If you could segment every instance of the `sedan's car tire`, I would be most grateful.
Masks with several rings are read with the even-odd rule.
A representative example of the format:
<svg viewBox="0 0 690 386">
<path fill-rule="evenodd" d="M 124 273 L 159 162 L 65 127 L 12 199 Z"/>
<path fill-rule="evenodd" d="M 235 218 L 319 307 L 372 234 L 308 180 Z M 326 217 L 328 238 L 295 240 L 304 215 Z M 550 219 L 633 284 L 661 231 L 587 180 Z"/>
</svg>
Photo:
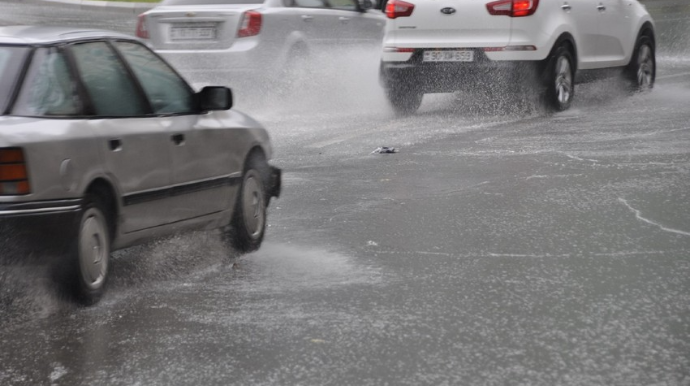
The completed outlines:
<svg viewBox="0 0 690 386">
<path fill-rule="evenodd" d="M 79 303 L 86 306 L 95 304 L 100 300 L 105 291 L 109 270 L 109 262 L 111 251 L 111 235 L 109 215 L 104 204 L 98 196 L 89 194 L 84 199 L 80 219 L 77 225 L 76 238 L 68 253 L 67 264 L 62 267 L 62 273 L 59 278 L 63 287 L 70 296 Z"/>
<path fill-rule="evenodd" d="M 229 229 L 225 229 L 225 236 L 233 247 L 240 252 L 249 252 L 257 250 L 261 245 L 265 233 L 267 218 L 267 206 L 268 202 L 265 185 L 267 180 L 269 166 L 259 157 L 252 157 L 248 162 L 242 177 L 242 182 L 238 193 L 233 215 Z"/>
<path fill-rule="evenodd" d="M 648 91 L 652 89 L 654 85 L 656 72 L 655 47 L 654 41 L 651 36 L 643 33 L 638 39 L 630 62 L 626 69 L 626 76 L 633 91 L 640 92 Z"/>
<path fill-rule="evenodd" d="M 420 107 L 424 93 L 408 85 L 403 85 L 401 86 L 390 86 L 386 87 L 386 95 L 388 100 L 396 115 L 402 116 L 414 114 Z"/>
<path fill-rule="evenodd" d="M 566 110 L 570 107 L 574 94 L 574 79 L 575 69 L 573 56 L 567 44 L 561 44 L 555 48 L 547 60 L 544 75 L 544 84 L 546 88 L 544 95 L 544 104 L 547 109 L 551 111 L 562 111 Z"/>
</svg>

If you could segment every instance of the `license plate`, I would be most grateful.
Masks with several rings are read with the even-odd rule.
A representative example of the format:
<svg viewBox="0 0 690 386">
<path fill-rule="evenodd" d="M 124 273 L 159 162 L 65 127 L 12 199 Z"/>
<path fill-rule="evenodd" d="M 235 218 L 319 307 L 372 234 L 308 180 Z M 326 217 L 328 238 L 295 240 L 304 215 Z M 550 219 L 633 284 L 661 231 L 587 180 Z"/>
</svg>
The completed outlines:
<svg viewBox="0 0 690 386">
<path fill-rule="evenodd" d="M 474 58 L 474 51 L 468 50 L 436 50 L 434 51 L 424 51 L 423 57 L 423 61 L 428 62 L 472 62 Z"/>
<path fill-rule="evenodd" d="M 170 36 L 171 40 L 211 40 L 216 39 L 217 35 L 217 30 L 215 26 L 176 26 L 171 28 L 170 32 Z"/>
</svg>

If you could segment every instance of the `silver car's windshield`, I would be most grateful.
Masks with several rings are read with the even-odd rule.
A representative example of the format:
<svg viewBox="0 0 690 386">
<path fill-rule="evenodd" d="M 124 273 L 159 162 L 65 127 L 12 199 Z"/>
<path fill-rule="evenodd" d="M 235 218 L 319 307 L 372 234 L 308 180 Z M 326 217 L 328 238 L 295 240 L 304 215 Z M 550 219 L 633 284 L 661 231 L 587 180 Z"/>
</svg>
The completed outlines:
<svg viewBox="0 0 690 386">
<path fill-rule="evenodd" d="M 227 4 L 260 4 L 264 3 L 264 0 L 165 0 L 161 3 L 164 5 L 204 5 Z"/>
<path fill-rule="evenodd" d="M 4 114 L 8 101 L 12 94 L 15 85 L 18 79 L 20 72 L 22 63 L 29 49 L 28 47 L 18 46 L 0 46 L 0 114 Z"/>
</svg>

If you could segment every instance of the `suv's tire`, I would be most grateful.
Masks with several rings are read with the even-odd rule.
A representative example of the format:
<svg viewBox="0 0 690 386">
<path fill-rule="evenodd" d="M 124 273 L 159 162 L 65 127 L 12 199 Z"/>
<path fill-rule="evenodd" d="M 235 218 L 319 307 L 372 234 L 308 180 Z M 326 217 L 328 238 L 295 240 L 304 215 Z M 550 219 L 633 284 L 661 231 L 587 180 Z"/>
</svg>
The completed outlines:
<svg viewBox="0 0 690 386">
<path fill-rule="evenodd" d="M 414 114 L 420 106 L 423 98 L 424 93 L 412 87 L 390 86 L 390 85 L 386 87 L 386 95 L 388 100 L 396 115 L 402 116 Z"/>
<path fill-rule="evenodd" d="M 575 89 L 574 78 L 575 72 L 574 59 L 568 45 L 562 44 L 553 50 L 546 63 L 544 75 L 544 84 L 545 88 L 544 99 L 544 104 L 547 109 L 553 111 L 562 111 L 566 110 L 570 107 L 574 94 Z"/>
<path fill-rule="evenodd" d="M 261 245 L 265 233 L 267 218 L 267 206 L 268 202 L 265 186 L 269 168 L 265 161 L 259 157 L 255 156 L 249 159 L 245 168 L 235 204 L 233 216 L 229 226 L 224 231 L 224 238 L 239 252 L 249 252 L 257 250 Z"/>
<path fill-rule="evenodd" d="M 111 250 L 111 242 L 110 215 L 101 199 L 97 195 L 87 194 L 83 201 L 80 217 L 76 227 L 76 238 L 68 252 L 67 264 L 59 267 L 58 276 L 59 283 L 74 300 L 83 305 L 92 305 L 98 302 L 104 294 L 109 272 L 109 262 Z"/>
<path fill-rule="evenodd" d="M 629 83 L 632 90 L 638 92 L 644 92 L 652 89 L 654 85 L 656 72 L 655 47 L 654 41 L 651 36 L 644 34 L 637 39 L 631 60 L 625 71 Z"/>
</svg>

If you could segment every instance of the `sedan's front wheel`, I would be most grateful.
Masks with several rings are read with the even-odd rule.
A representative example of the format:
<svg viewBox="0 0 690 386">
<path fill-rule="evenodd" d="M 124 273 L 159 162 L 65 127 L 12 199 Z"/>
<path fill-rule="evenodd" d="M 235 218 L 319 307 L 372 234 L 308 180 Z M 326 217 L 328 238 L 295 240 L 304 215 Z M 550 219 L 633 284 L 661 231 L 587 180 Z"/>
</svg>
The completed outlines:
<svg viewBox="0 0 690 386">
<path fill-rule="evenodd" d="M 226 236 L 234 248 L 241 252 L 250 252 L 256 250 L 260 247 L 265 233 L 267 214 L 267 201 L 265 185 L 265 173 L 268 168 L 264 162 L 252 159 L 245 170 L 235 206 L 230 228 L 226 230 Z"/>
<path fill-rule="evenodd" d="M 642 92 L 647 91 L 652 89 L 654 85 L 656 72 L 655 49 L 654 41 L 647 35 L 643 35 L 638 38 L 633 56 L 630 63 L 626 69 L 627 74 L 632 90 Z"/>
</svg>

